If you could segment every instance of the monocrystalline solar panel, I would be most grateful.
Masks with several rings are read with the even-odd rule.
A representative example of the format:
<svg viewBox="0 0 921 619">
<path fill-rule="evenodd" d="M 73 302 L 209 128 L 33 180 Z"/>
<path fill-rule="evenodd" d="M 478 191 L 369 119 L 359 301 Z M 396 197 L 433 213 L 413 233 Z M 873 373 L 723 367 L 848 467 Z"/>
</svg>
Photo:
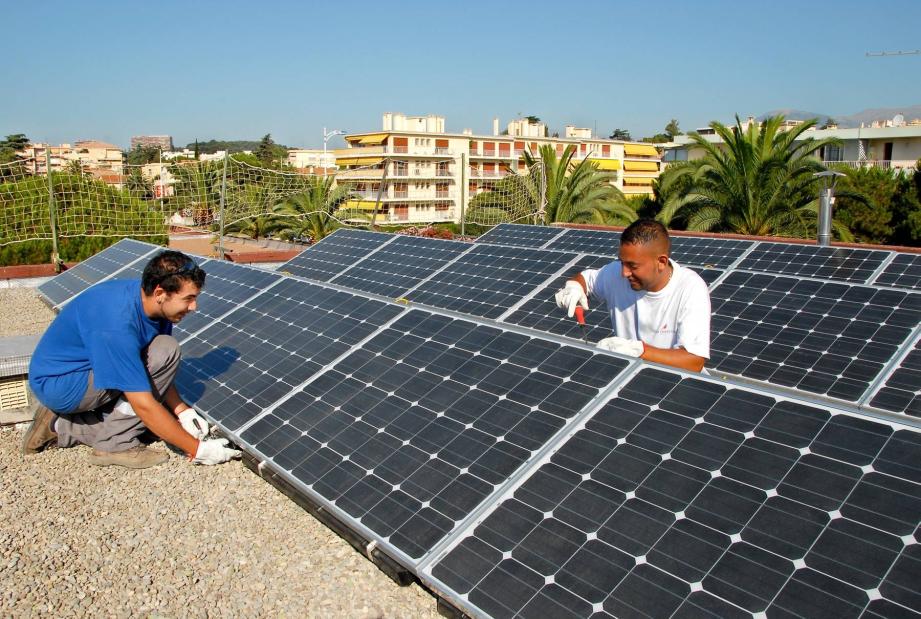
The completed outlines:
<svg viewBox="0 0 921 619">
<path fill-rule="evenodd" d="M 588 253 L 613 257 L 618 256 L 621 232 L 580 229 L 566 229 L 565 233 L 555 239 L 547 248 L 551 249 L 581 253 Z"/>
<path fill-rule="evenodd" d="M 456 540 L 429 571 L 437 586 L 465 611 L 497 617 L 746 617 L 752 616 L 857 617 L 867 609 L 885 609 L 884 616 L 908 616 L 921 611 L 918 523 L 921 518 L 921 439 L 917 431 L 904 426 L 873 421 L 836 410 L 803 404 L 672 372 L 644 369 L 593 414 L 535 470 Z"/>
<path fill-rule="evenodd" d="M 113 245 L 56 276 L 38 288 L 39 293 L 54 306 L 59 306 L 94 284 L 112 275 L 127 265 L 151 253 L 157 246 L 130 239 L 122 239 Z"/>
<path fill-rule="evenodd" d="M 305 250 L 280 267 L 278 271 L 318 281 L 328 281 L 367 256 L 371 252 L 393 238 L 393 235 L 367 231 L 341 228 Z"/>
<path fill-rule="evenodd" d="M 424 555 L 538 450 L 627 366 L 626 360 L 419 310 L 412 310 L 240 433 L 241 439 L 277 467 L 343 511 L 373 534 L 415 561 Z"/>
<path fill-rule="evenodd" d="M 867 281 L 888 256 L 886 251 L 833 247 L 822 247 L 814 245 L 775 243 L 762 242 L 758 244 L 738 265 L 739 269 L 759 271 L 780 274 L 863 283 Z"/>
<path fill-rule="evenodd" d="M 898 366 L 893 369 L 882 386 L 870 401 L 870 406 L 889 411 L 908 414 L 917 417 L 921 417 L 921 339 L 915 345 L 901 361 Z"/>
<path fill-rule="evenodd" d="M 671 236 L 671 257 L 680 264 L 715 267 L 725 269 L 734 263 L 747 249 L 753 245 L 752 241 L 706 237 L 695 237 Z"/>
<path fill-rule="evenodd" d="M 206 272 L 205 285 L 197 300 L 197 310 L 183 318 L 181 322 L 174 326 L 173 335 L 181 340 L 189 335 L 210 324 L 223 315 L 282 278 L 281 275 L 224 261 L 211 260 L 201 266 Z"/>
<path fill-rule="evenodd" d="M 857 402 L 921 321 L 921 295 L 872 287 L 751 273 L 733 272 L 712 290 L 711 357 L 708 367 L 715 370 L 853 402 Z"/>
<path fill-rule="evenodd" d="M 183 361 L 177 384 L 183 398 L 226 429 L 234 431 L 368 336 L 402 310 L 397 306 L 291 279 L 284 280 L 183 343 Z"/>
<path fill-rule="evenodd" d="M 407 236 L 397 236 L 394 240 L 360 262 L 352 268 L 334 278 L 331 282 L 359 290 L 390 297 L 398 297 L 421 282 L 454 258 L 473 246 L 468 243 Z"/>
<path fill-rule="evenodd" d="M 518 224 L 499 224 L 486 233 L 476 239 L 476 243 L 496 244 L 535 248 L 539 248 L 552 239 L 562 234 L 563 228 Z"/>
<path fill-rule="evenodd" d="M 903 254 L 896 255 L 874 282 L 876 284 L 916 290 L 921 290 L 921 254 Z"/>
<path fill-rule="evenodd" d="M 544 283 L 547 278 L 573 260 L 576 255 L 552 251 L 484 244 L 474 246 L 455 261 L 447 265 L 405 297 L 412 301 L 476 316 L 497 318 L 536 288 Z"/>
</svg>

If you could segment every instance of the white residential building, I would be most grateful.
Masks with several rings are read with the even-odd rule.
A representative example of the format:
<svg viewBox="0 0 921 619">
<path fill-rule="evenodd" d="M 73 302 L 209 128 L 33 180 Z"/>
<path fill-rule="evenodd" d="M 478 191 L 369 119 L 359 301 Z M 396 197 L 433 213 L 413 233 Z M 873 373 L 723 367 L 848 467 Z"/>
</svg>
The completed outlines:
<svg viewBox="0 0 921 619">
<path fill-rule="evenodd" d="M 382 132 L 352 134 L 345 136 L 348 148 L 335 150 L 339 181 L 351 181 L 358 198 L 349 206 L 373 213 L 379 194 L 381 205 L 376 217 L 378 223 L 458 222 L 472 197 L 493 187 L 498 180 L 511 173 L 526 173 L 522 155 L 527 150 L 536 155 L 540 146 L 551 145 L 559 156 L 569 144 L 575 147 L 575 160 L 590 159 L 601 169 L 617 172 L 616 186 L 628 195 L 648 195 L 661 167 L 660 152 L 651 144 L 593 138 L 587 129 L 572 128 L 575 137 L 559 138 L 544 137 L 543 124 L 520 119 L 508 123 L 508 135 L 499 135 L 498 118 L 493 120 L 493 136 L 473 135 L 468 129 L 461 133 L 445 133 L 444 118 L 439 116 L 409 117 L 399 114 L 388 113 L 383 115 Z"/>
</svg>

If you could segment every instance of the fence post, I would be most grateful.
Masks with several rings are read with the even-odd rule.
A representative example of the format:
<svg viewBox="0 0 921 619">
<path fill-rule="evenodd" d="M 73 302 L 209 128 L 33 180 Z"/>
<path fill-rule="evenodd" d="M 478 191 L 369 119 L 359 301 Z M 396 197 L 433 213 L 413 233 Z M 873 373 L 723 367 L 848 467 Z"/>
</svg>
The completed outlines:
<svg viewBox="0 0 921 619">
<path fill-rule="evenodd" d="M 46 161 L 46 170 L 48 183 L 50 220 L 52 236 L 52 249 L 51 260 L 56 273 L 60 273 L 62 269 L 62 262 L 59 254 L 57 225 L 56 214 L 56 204 L 53 191 L 50 156 L 50 144 L 46 149 L 45 155 Z"/>
<path fill-rule="evenodd" d="M 380 206 L 382 197 L 382 193 L 385 189 L 386 181 L 388 173 L 389 160 L 385 159 L 384 168 L 381 181 L 378 192 L 375 205 L 372 213 L 371 230 L 375 231 L 375 225 L 377 212 Z"/>
<path fill-rule="evenodd" d="M 460 176 L 461 180 L 460 187 L 460 232 L 461 236 L 465 236 L 465 194 L 467 190 L 466 173 L 467 169 L 466 158 L 466 153 L 461 153 L 461 163 Z"/>
<path fill-rule="evenodd" d="M 220 256 L 219 257 L 220 260 L 224 260 L 225 255 L 223 242 L 225 227 L 225 205 L 226 183 L 228 159 L 228 151 L 225 151 L 223 163 L 223 168 L 221 189 L 220 196 L 220 217 L 219 240 L 218 247 Z"/>
</svg>

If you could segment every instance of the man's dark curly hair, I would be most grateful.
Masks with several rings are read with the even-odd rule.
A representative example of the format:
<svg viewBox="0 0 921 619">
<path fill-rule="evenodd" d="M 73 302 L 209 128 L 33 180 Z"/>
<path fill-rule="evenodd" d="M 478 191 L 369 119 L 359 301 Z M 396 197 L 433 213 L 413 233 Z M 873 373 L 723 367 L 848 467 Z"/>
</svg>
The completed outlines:
<svg viewBox="0 0 921 619">
<path fill-rule="evenodd" d="M 623 232 L 620 239 L 620 244 L 646 244 L 664 241 L 668 250 L 666 254 L 670 255 L 670 248 L 671 244 L 667 229 L 660 223 L 652 219 L 646 218 L 641 218 L 630 224 Z"/>
<path fill-rule="evenodd" d="M 189 281 L 195 284 L 199 289 L 204 286 L 206 274 L 191 258 L 182 252 L 171 250 L 165 250 L 154 256 L 147 264 L 144 269 L 141 281 L 142 290 L 147 295 L 152 295 L 158 284 L 166 293 L 173 294 L 180 290 L 184 281 Z"/>
</svg>

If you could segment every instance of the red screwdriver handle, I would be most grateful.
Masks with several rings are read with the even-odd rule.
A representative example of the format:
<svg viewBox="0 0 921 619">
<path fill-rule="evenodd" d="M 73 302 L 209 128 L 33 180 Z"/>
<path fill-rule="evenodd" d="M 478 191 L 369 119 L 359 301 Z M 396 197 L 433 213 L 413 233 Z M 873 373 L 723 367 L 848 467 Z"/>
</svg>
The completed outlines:
<svg viewBox="0 0 921 619">
<path fill-rule="evenodd" d="M 583 310 L 582 306 L 576 306 L 574 314 L 577 321 L 579 325 L 585 326 L 584 310 Z"/>
</svg>

